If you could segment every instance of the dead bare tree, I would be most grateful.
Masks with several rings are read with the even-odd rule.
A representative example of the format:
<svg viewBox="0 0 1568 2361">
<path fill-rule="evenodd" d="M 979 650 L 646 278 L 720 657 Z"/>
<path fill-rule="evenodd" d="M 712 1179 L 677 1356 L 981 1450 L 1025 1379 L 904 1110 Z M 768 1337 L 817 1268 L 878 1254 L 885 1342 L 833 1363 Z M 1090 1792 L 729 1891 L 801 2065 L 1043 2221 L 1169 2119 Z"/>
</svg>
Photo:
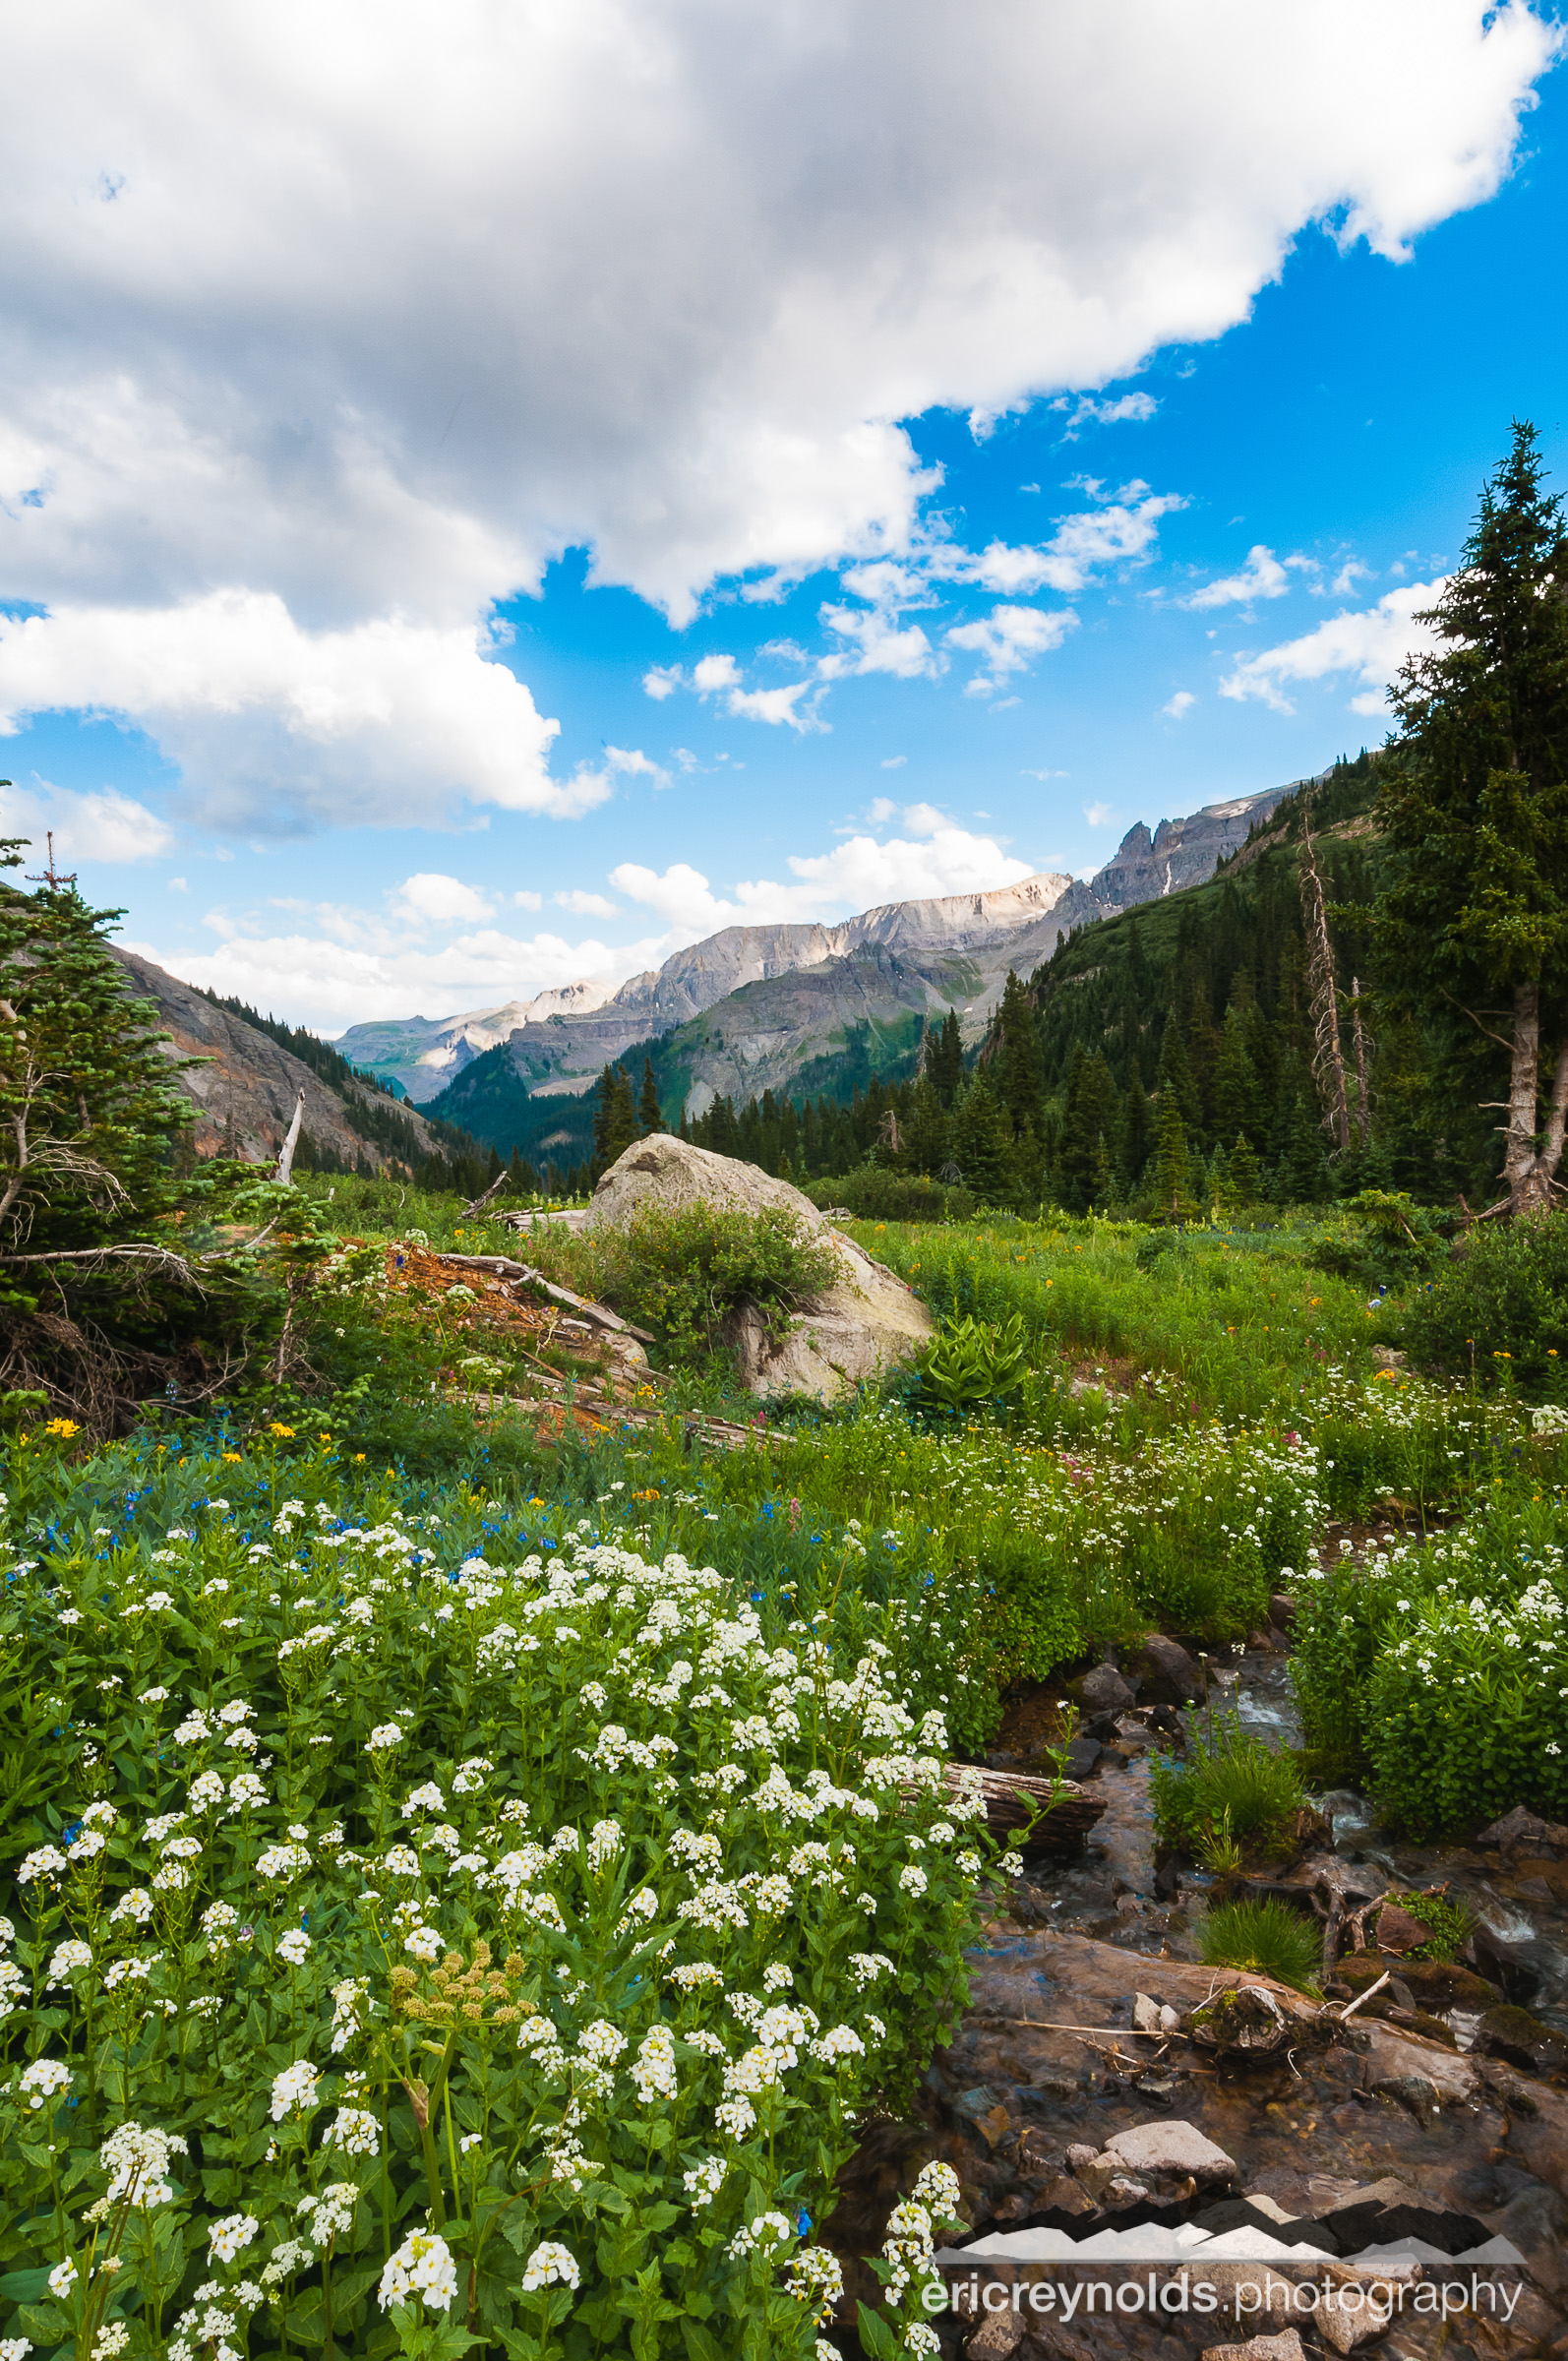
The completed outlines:
<svg viewBox="0 0 1568 2361">
<path fill-rule="evenodd" d="M 501 1172 L 480 1196 L 466 1204 L 463 1209 L 462 1218 L 467 1219 L 481 1212 L 507 1185 L 512 1177 L 510 1168 L 504 1166 Z"/>
<path fill-rule="evenodd" d="M 1310 829 L 1310 789 L 1303 798 L 1303 849 L 1299 877 L 1307 953 L 1307 977 L 1314 1027 L 1313 1075 L 1326 1110 L 1323 1122 L 1332 1130 L 1337 1150 L 1344 1151 L 1350 1145 L 1351 1120 L 1341 1037 L 1333 950 L 1329 936 L 1324 895 Z"/>
<path fill-rule="evenodd" d="M 302 1088 L 298 1094 L 292 1120 L 281 1148 L 273 1178 L 277 1183 L 291 1184 L 292 1166 L 303 1121 L 305 1107 L 305 1095 Z"/>
</svg>

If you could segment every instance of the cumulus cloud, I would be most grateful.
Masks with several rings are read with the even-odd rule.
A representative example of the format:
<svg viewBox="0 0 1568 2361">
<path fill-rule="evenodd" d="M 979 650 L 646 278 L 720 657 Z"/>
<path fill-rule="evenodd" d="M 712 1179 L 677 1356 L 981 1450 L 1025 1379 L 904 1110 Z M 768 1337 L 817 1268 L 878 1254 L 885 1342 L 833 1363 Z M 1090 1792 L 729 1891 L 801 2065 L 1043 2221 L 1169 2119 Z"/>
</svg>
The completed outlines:
<svg viewBox="0 0 1568 2361">
<path fill-rule="evenodd" d="M 1114 809 L 1108 802 L 1097 801 L 1083 807 L 1083 816 L 1088 825 L 1096 828 L 1110 825 L 1114 818 Z"/>
<path fill-rule="evenodd" d="M 989 695 L 1013 672 L 1025 670 L 1034 657 L 1056 647 L 1077 625 L 1077 617 L 1071 609 L 1048 611 L 1000 603 L 983 620 L 951 628 L 944 636 L 949 646 L 981 654 L 982 666 L 966 687 L 965 695 Z"/>
<path fill-rule="evenodd" d="M 611 873 L 610 882 L 629 898 L 654 911 L 685 938 L 733 925 L 836 919 L 889 901 L 992 889 L 1031 875 L 1028 865 L 1008 854 L 995 838 L 977 835 L 954 824 L 929 805 L 907 807 L 903 816 L 909 834 L 879 841 L 857 833 L 820 856 L 790 856 L 786 865 L 795 882 L 764 879 L 738 882 L 726 893 L 714 891 L 708 878 L 689 864 L 676 862 L 661 874 L 636 864 L 622 864 Z"/>
<path fill-rule="evenodd" d="M 1274 598 L 1283 595 L 1290 588 L 1289 569 L 1303 567 L 1307 562 L 1297 557 L 1281 563 L 1264 544 L 1251 547 L 1244 565 L 1236 574 L 1211 581 L 1179 602 L 1189 609 L 1204 611 L 1228 604 Z"/>
<path fill-rule="evenodd" d="M 1086 394 L 1073 401 L 1058 396 L 1052 407 L 1068 413 L 1060 442 L 1073 442 L 1089 426 L 1132 421 L 1143 422 L 1155 415 L 1159 405 L 1157 399 L 1146 392 L 1136 391 L 1107 400 Z"/>
<path fill-rule="evenodd" d="M 1181 720 L 1196 701 L 1195 696 L 1191 693 L 1182 690 L 1176 693 L 1161 709 L 1163 714 L 1175 720 Z"/>
<path fill-rule="evenodd" d="M 52 830 L 56 860 L 130 864 L 167 853 L 176 839 L 166 821 L 136 800 L 110 787 L 97 793 L 67 790 L 38 779 L 28 788 L 0 784 L 0 835 L 26 838 L 40 855 Z M 184 879 L 172 879 L 171 889 L 184 890 Z"/>
<path fill-rule="evenodd" d="M 546 724 L 474 641 L 474 621 L 573 544 L 591 551 L 591 579 L 627 585 L 684 624 L 718 579 L 759 596 L 817 568 L 908 549 L 935 485 L 900 422 L 939 405 L 993 417 L 1042 396 L 1094 394 L 1168 343 L 1212 338 L 1239 321 L 1308 221 L 1400 258 L 1422 229 L 1494 191 L 1559 35 L 1522 0 L 1286 0 L 1267 10 L 1224 0 L 1106 0 L 1090 13 L 1003 0 L 982 13 L 909 0 L 890 47 L 884 7 L 859 0 L 740 16 L 717 0 L 583 0 L 569 11 L 495 10 L 488 0 L 342 0 L 324 38 L 320 9 L 285 0 L 263 12 L 83 0 L 20 15 L 7 50 L 8 141 L 0 250 L 9 360 L 0 394 L 0 596 L 47 607 L 74 660 L 24 666 L 12 710 L 56 688 L 148 726 L 223 820 L 266 825 L 265 786 L 281 779 L 285 817 L 407 817 L 438 748 L 430 793 L 563 817 L 600 796 L 608 773 L 550 783 Z M 298 650 L 261 684 L 232 653 L 193 698 L 183 621 L 210 638 L 213 597 L 274 603 L 302 643 L 343 653 L 325 707 L 300 691 Z M 385 669 L 358 637 L 374 628 L 399 642 Z M 756 717 L 805 724 L 805 696 Z M 367 672 L 390 710 L 365 714 Z"/>
<path fill-rule="evenodd" d="M 392 894 L 390 906 L 394 914 L 418 926 L 484 919 L 490 915 L 492 906 L 486 894 L 454 878 L 441 873 L 418 873 L 409 877 Z"/>
<path fill-rule="evenodd" d="M 1395 588 L 1368 610 L 1342 612 L 1303 636 L 1240 660 L 1221 685 L 1221 694 L 1239 702 L 1256 696 L 1284 714 L 1296 709 L 1284 691 L 1288 683 L 1313 683 L 1348 673 L 1355 675 L 1361 688 L 1350 700 L 1350 710 L 1370 716 L 1388 712 L 1385 690 L 1407 655 L 1429 650 L 1435 643 L 1431 631 L 1415 619 L 1418 612 L 1434 607 L 1446 585 L 1441 579 Z"/>
<path fill-rule="evenodd" d="M 442 823 L 462 801 L 566 818 L 603 802 L 612 789 L 602 770 L 558 780 L 547 767 L 559 723 L 541 716 L 526 686 L 494 657 L 488 635 L 470 624 L 446 627 L 382 617 L 343 630 L 304 631 L 274 592 L 223 589 L 170 608 L 62 605 L 47 614 L 0 622 L 0 733 L 14 733 L 31 712 L 85 708 L 134 716 L 203 788 L 203 815 L 212 822 L 294 834 L 326 819 L 376 824 Z"/>
<path fill-rule="evenodd" d="M 215 941 L 211 949 L 170 948 L 140 938 L 129 945 L 193 984 L 237 997 L 332 1035 L 354 1022 L 423 1013 L 436 1016 L 492 1006 L 585 978 L 615 984 L 667 956 L 674 942 L 662 933 L 616 946 L 591 936 L 574 941 L 548 932 L 525 938 L 487 928 L 462 933 L 425 948 L 374 914 L 332 907 L 293 912 L 303 922 L 291 928 L 268 923 L 269 913 L 241 918 L 220 910 L 210 912 L 204 923 Z"/>
<path fill-rule="evenodd" d="M 556 892 L 553 898 L 557 906 L 574 915 L 608 918 L 618 915 L 617 905 L 601 894 L 580 889 L 569 889 Z"/>
</svg>

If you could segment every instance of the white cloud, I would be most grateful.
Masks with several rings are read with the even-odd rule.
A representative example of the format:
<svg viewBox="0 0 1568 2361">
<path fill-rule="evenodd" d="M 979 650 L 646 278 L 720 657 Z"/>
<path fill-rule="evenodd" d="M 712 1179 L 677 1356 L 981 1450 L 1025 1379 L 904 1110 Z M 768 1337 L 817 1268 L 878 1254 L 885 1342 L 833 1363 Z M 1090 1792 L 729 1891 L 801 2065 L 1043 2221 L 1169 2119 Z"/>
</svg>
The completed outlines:
<svg viewBox="0 0 1568 2361">
<path fill-rule="evenodd" d="M 715 653 L 702 658 L 693 667 L 692 684 L 699 696 L 705 696 L 739 687 L 742 677 L 736 658 L 731 653 Z"/>
<path fill-rule="evenodd" d="M 811 695 L 814 686 L 809 680 L 787 686 L 759 691 L 731 690 L 726 700 L 726 710 L 732 715 L 775 726 L 786 725 L 801 733 L 823 730 L 828 726 L 817 717 L 814 704 L 803 703 Z"/>
<path fill-rule="evenodd" d="M 1145 392 L 1138 391 L 1111 399 L 1103 399 L 1087 394 L 1070 403 L 1066 397 L 1058 397 L 1051 406 L 1069 413 L 1060 442 L 1073 442 L 1085 427 L 1131 421 L 1143 422 L 1154 416 L 1159 406 L 1156 398 Z"/>
<path fill-rule="evenodd" d="M 1089 826 L 1096 828 L 1111 824 L 1114 817 L 1114 809 L 1108 802 L 1097 801 L 1083 807 L 1083 816 Z"/>
<path fill-rule="evenodd" d="M 486 894 L 451 876 L 440 873 L 418 873 L 407 878 L 389 899 L 393 914 L 415 925 L 446 924 L 483 919 L 490 915 L 492 906 Z"/>
<path fill-rule="evenodd" d="M 679 664 L 666 668 L 653 667 L 643 676 L 642 685 L 645 694 L 657 701 L 662 701 L 674 693 L 683 683 L 683 668 Z"/>
<path fill-rule="evenodd" d="M 886 769 L 893 769 L 904 766 L 907 761 L 907 757 L 903 755 L 898 755 L 893 757 L 882 758 L 879 767 Z"/>
<path fill-rule="evenodd" d="M 1010 856 L 995 839 L 959 828 L 928 805 L 907 808 L 903 817 L 912 834 L 880 841 L 858 833 L 820 856 L 790 856 L 786 864 L 796 882 L 761 879 L 738 882 L 728 894 L 715 893 L 707 877 L 687 863 L 674 863 L 662 874 L 636 864 L 622 864 L 611 873 L 610 881 L 623 895 L 656 912 L 684 940 L 732 925 L 837 919 L 891 900 L 930 897 L 995 888 L 1030 875 L 1028 865 Z"/>
<path fill-rule="evenodd" d="M 897 807 L 891 798 L 877 796 L 870 805 L 867 816 L 871 823 L 874 825 L 884 824 L 894 817 Z"/>
<path fill-rule="evenodd" d="M 1415 621 L 1417 613 L 1435 606 L 1446 584 L 1441 580 L 1405 585 L 1387 594 L 1367 611 L 1339 613 L 1302 637 L 1238 661 L 1236 670 L 1221 682 L 1221 694 L 1238 701 L 1257 696 L 1284 714 L 1294 711 L 1283 685 L 1293 682 L 1315 682 L 1349 671 L 1361 683 L 1360 693 L 1350 699 L 1350 709 L 1361 714 L 1382 714 L 1388 710 L 1384 690 L 1407 655 L 1430 649 L 1435 642 L 1429 629 Z"/>
<path fill-rule="evenodd" d="M 947 644 L 962 650 L 978 652 L 983 658 L 982 668 L 967 685 L 966 695 L 989 695 L 1008 674 L 1025 669 L 1033 657 L 1055 648 L 1078 623 L 1075 613 L 1069 609 L 1047 612 L 1005 603 L 993 608 L 988 619 L 950 629 L 945 636 Z"/>
<path fill-rule="evenodd" d="M 1181 720 L 1196 701 L 1195 696 L 1191 693 L 1182 690 L 1176 693 L 1161 709 L 1163 714 L 1176 720 Z"/>
<path fill-rule="evenodd" d="M 1135 481 L 1104 505 L 1060 517 L 1055 534 L 1044 546 L 1014 548 L 995 541 L 956 575 L 959 579 L 974 579 L 990 590 L 1024 593 L 1047 587 L 1070 594 L 1084 588 L 1096 568 L 1121 560 L 1134 560 L 1145 556 L 1156 540 L 1160 518 L 1186 506 L 1180 495 L 1152 495 L 1145 484 Z"/>
<path fill-rule="evenodd" d="M 1281 563 L 1265 545 L 1257 544 L 1250 549 L 1245 564 L 1236 574 L 1207 583 L 1178 603 L 1189 609 L 1208 610 L 1227 604 L 1274 598 L 1284 594 L 1290 587 L 1289 567 L 1300 567 L 1305 562 L 1295 558 Z"/>
<path fill-rule="evenodd" d="M 167 879 L 167 890 L 175 892 L 185 893 L 189 890 L 187 878 L 181 877 L 174 877 Z"/>
<path fill-rule="evenodd" d="M 556 905 L 574 915 L 608 918 L 618 915 L 618 906 L 603 895 L 579 889 L 570 889 L 558 892 L 552 897 Z"/>
<path fill-rule="evenodd" d="M 537 912 L 542 906 L 542 896 L 539 892 L 528 889 L 517 889 L 511 895 L 513 906 Z"/>
<path fill-rule="evenodd" d="M 302 0 L 254 11 L 84 0 L 21 13 L 7 46 L 7 177 L 0 204 L 9 360 L 0 394 L 0 596 L 48 607 L 59 661 L 34 648 L 7 691 L 18 713 L 58 693 L 148 726 L 219 823 L 263 825 L 265 788 L 285 780 L 284 814 L 397 820 L 452 798 L 564 817 L 608 790 L 602 768 L 551 783 L 546 724 L 474 643 L 474 621 L 572 545 L 591 551 L 591 579 L 628 585 L 684 624 L 717 578 L 760 596 L 815 568 L 908 549 L 934 482 L 898 422 L 939 406 L 989 415 L 1123 379 L 1161 345 L 1212 338 L 1241 320 L 1308 221 L 1400 258 L 1419 231 L 1496 189 L 1558 35 L 1521 0 L 1284 0 L 1265 10 L 1227 0 L 1105 0 L 1091 13 L 1005 0 L 980 13 L 909 0 L 892 45 L 876 0 L 822 0 L 744 18 L 710 0 L 582 0 L 569 11 L 346 0 L 328 18 Z M 213 600 L 277 602 L 271 669 L 211 649 Z M 334 719 L 299 690 L 326 647 Z M 990 586 L 1016 597 L 1034 578 L 996 556 Z M 376 630 L 398 644 L 385 665 L 359 636 Z"/>
<path fill-rule="evenodd" d="M 334 1034 L 353 1022 L 424 1013 L 439 1015 L 497 1004 L 585 978 L 615 984 L 667 956 L 675 941 L 663 933 L 614 946 L 592 937 L 573 942 L 549 932 L 522 938 L 492 929 L 473 930 L 427 948 L 409 942 L 403 932 L 368 912 L 320 908 L 299 913 L 309 923 L 289 932 L 271 931 L 259 920 L 236 921 L 221 911 L 209 912 L 204 924 L 219 939 L 211 950 L 171 949 L 141 938 L 129 944 L 177 976 Z"/>
<path fill-rule="evenodd" d="M 856 654 L 830 654 L 818 667 L 824 677 L 833 678 L 843 674 L 887 673 L 903 680 L 933 675 L 941 668 L 939 663 L 923 629 L 915 625 L 900 629 L 883 609 L 859 610 L 827 603 L 821 610 L 821 620 L 831 631 L 855 643 Z"/>
<path fill-rule="evenodd" d="M 1354 595 L 1357 580 L 1373 578 L 1373 570 L 1356 560 L 1350 560 L 1340 570 L 1329 586 L 1332 594 L 1339 596 Z"/>
<path fill-rule="evenodd" d="M 225 589 L 173 608 L 74 606 L 0 624 L 0 733 L 15 732 L 30 712 L 82 708 L 127 715 L 142 724 L 202 787 L 204 815 L 211 822 L 285 835 L 323 822 L 441 825 L 460 801 L 568 818 L 605 800 L 612 788 L 602 773 L 586 769 L 564 781 L 551 776 L 547 760 L 560 724 L 540 716 L 527 688 L 504 664 L 491 660 L 489 636 L 471 625 L 439 627 L 384 617 L 341 631 L 304 632 L 276 594 Z"/>
<path fill-rule="evenodd" d="M 56 861 L 131 863 L 166 855 L 176 839 L 168 823 L 141 803 L 110 787 L 98 793 L 63 789 L 37 779 L 30 789 L 0 784 L 0 834 L 28 838 L 35 854 L 43 854 L 48 831 L 53 830 Z"/>
</svg>

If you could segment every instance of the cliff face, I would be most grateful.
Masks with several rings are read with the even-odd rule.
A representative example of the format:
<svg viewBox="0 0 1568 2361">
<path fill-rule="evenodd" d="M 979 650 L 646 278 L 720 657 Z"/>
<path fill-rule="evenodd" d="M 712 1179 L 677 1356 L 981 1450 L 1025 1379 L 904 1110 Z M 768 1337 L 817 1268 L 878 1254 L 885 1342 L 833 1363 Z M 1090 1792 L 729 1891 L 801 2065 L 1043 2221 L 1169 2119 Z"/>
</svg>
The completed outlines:
<svg viewBox="0 0 1568 2361">
<path fill-rule="evenodd" d="M 301 1060 L 271 1038 L 141 955 L 111 943 L 110 949 L 126 970 L 129 992 L 155 1004 L 157 1027 L 170 1036 L 162 1051 L 172 1060 L 193 1057 L 204 1061 L 176 1076 L 196 1109 L 195 1145 L 199 1155 L 229 1154 L 263 1165 L 276 1159 L 302 1089 L 305 1095 L 304 1126 L 313 1140 L 349 1162 L 364 1155 L 378 1171 L 390 1162 L 386 1149 L 364 1139 L 347 1121 L 346 1107 L 353 1103 L 385 1109 L 390 1102 L 370 1089 L 334 1090 Z M 434 1143 L 428 1123 L 412 1110 L 402 1109 L 426 1153 Z"/>
<path fill-rule="evenodd" d="M 1207 878 L 1291 789 L 1218 803 L 1189 817 L 1131 828 L 1112 861 L 1086 882 L 1048 872 L 995 891 L 891 903 L 837 924 L 730 927 L 623 984 L 612 996 L 590 985 L 467 1016 L 352 1027 L 336 1044 L 347 1058 L 401 1082 L 413 1100 L 431 1100 L 482 1051 L 505 1039 L 518 1079 L 533 1097 L 575 1096 L 589 1089 L 604 1065 L 650 1037 L 676 1032 L 694 1115 L 719 1094 L 786 1087 L 814 1059 L 842 1047 L 849 1028 L 868 1023 L 884 1028 L 954 1006 L 970 1042 L 984 1033 L 1010 967 L 1026 977 L 1071 928 Z"/>
</svg>

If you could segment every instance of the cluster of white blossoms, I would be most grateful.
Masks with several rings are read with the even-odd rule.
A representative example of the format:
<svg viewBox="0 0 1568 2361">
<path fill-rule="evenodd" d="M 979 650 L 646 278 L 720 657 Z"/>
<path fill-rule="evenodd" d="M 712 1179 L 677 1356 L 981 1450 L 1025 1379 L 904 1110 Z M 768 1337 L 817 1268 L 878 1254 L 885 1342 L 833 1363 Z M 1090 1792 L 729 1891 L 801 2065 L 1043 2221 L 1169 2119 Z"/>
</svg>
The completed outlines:
<svg viewBox="0 0 1568 2361">
<path fill-rule="evenodd" d="M 413 2231 L 385 2265 L 378 2287 L 378 2300 L 383 2311 L 393 2305 L 405 2305 L 415 2298 L 434 2310 L 448 2310 L 457 2293 L 456 2269 L 451 2250 L 443 2238 L 430 2231 Z"/>
<path fill-rule="evenodd" d="M 274 2122 L 281 2123 L 294 2114 L 307 2115 L 319 2102 L 320 2078 L 317 2070 L 308 2060 L 297 2060 L 274 2077 L 271 2087 L 271 2114 Z"/>
<path fill-rule="evenodd" d="M 99 2148 L 100 2164 L 111 2174 L 109 2186 L 99 2205 L 107 2210 L 123 2201 L 136 2210 L 147 2210 L 171 2201 L 174 2192 L 166 2177 L 173 2154 L 189 2152 L 185 2138 L 128 2120 L 116 2128 Z"/>
</svg>

